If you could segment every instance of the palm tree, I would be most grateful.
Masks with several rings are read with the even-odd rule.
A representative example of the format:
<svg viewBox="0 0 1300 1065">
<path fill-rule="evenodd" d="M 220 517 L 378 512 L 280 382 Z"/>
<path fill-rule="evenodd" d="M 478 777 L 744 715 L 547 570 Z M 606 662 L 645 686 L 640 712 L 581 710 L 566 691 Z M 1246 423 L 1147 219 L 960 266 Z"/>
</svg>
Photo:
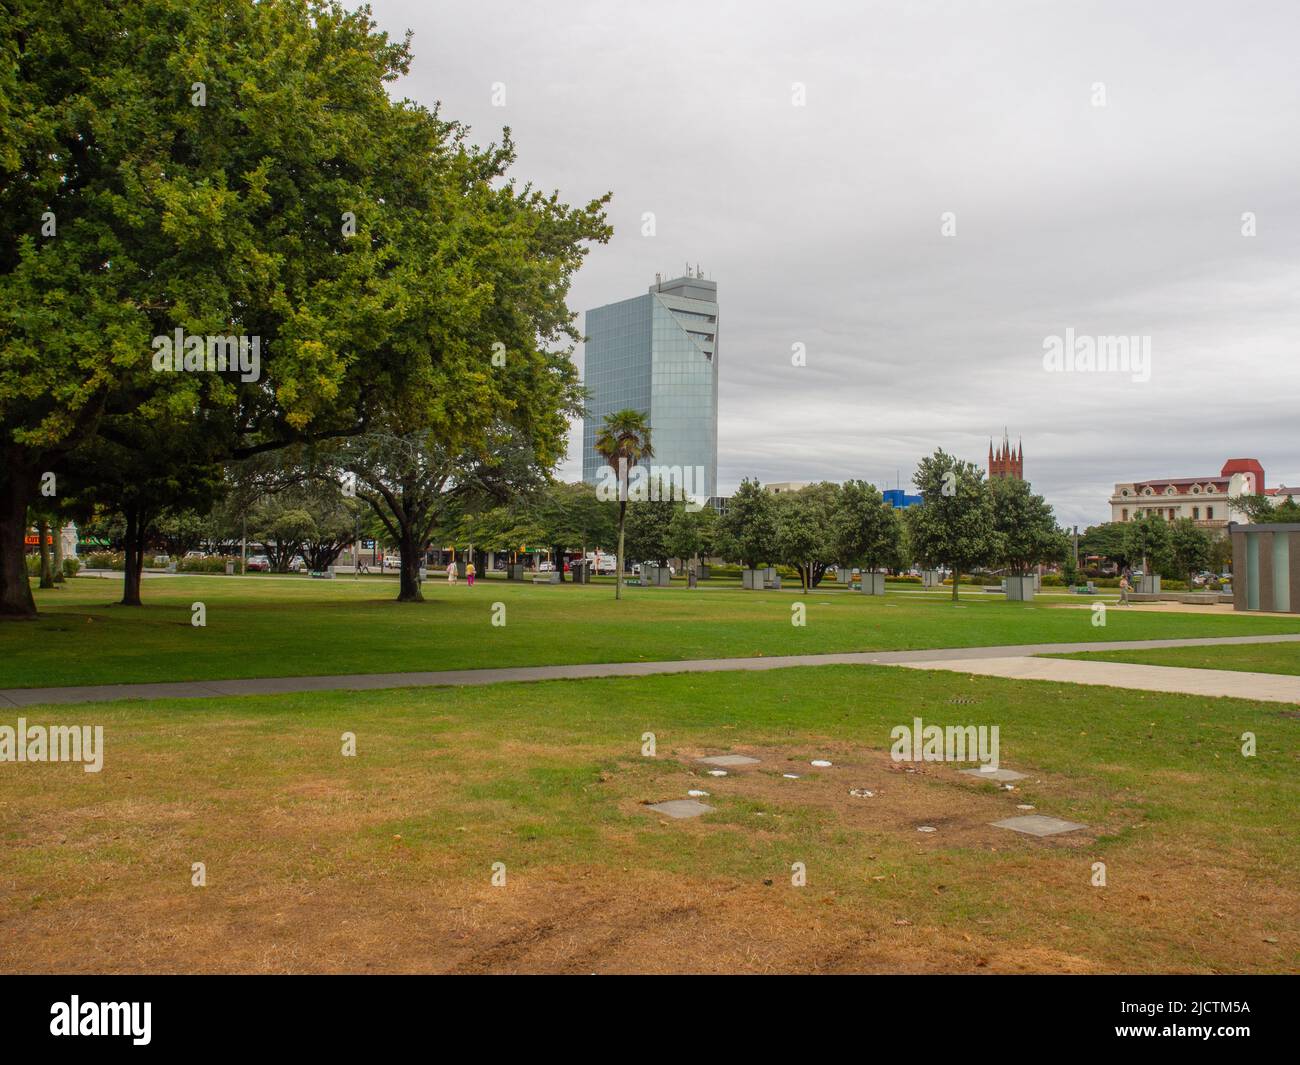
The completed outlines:
<svg viewBox="0 0 1300 1065">
<path fill-rule="evenodd" d="M 621 599 L 624 564 L 624 535 L 628 490 L 628 473 L 639 461 L 653 457 L 651 442 L 651 429 L 644 414 L 634 409 L 624 409 L 607 415 L 602 427 L 597 431 L 594 448 L 618 475 L 618 543 L 616 561 L 616 599 Z"/>
</svg>

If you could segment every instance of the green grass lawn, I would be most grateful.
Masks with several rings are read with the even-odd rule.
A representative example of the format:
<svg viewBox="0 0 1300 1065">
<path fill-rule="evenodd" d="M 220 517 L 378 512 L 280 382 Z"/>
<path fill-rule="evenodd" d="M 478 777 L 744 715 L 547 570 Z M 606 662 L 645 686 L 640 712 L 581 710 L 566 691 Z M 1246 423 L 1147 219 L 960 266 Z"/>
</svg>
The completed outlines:
<svg viewBox="0 0 1300 1065">
<path fill-rule="evenodd" d="M 956 607 L 945 598 L 903 594 L 872 597 L 838 591 L 808 595 L 806 627 L 790 624 L 798 593 L 631 588 L 618 604 L 610 588 L 484 582 L 474 589 L 430 581 L 423 604 L 396 604 L 394 581 L 187 577 L 145 579 L 141 609 L 118 606 L 119 582 L 79 577 L 58 590 L 36 593 L 42 616 L 37 622 L 0 623 L 0 687 L 422 670 L 968 646 L 1299 632 L 1300 619 L 1109 611 L 1106 627 L 1094 627 L 1089 609 L 1064 609 L 1047 602 L 1020 605 L 971 591 Z M 206 605 L 206 627 L 191 626 L 192 603 Z M 492 625 L 494 602 L 505 604 L 505 626 Z"/>
<path fill-rule="evenodd" d="M 6 765 L 0 773 L 0 970 L 15 971 L 1096 971 L 1295 972 L 1300 945 L 1297 745 L 1300 723 L 1274 705 L 872 667 L 834 667 L 743 673 L 55 707 L 22 710 L 28 722 L 104 725 L 104 771 L 91 775 L 72 765 Z M 946 764 L 903 774 L 887 759 L 891 728 L 921 716 L 927 723 L 999 725 L 1003 764 L 1029 773 L 1013 792 L 962 777 Z M 1039 841 L 988 826 L 1020 805 L 1088 825 L 1087 831 Z M 697 820 L 667 822 L 641 803 L 683 797 L 690 787 L 706 789 L 715 812 Z M 716 779 L 702 774 L 694 756 L 730 750 L 756 752 L 763 764 Z M 337 593 L 343 619 L 390 609 L 347 602 Z M 265 609 L 307 644 L 314 636 L 268 603 Z M 1242 732 L 1257 733 L 1257 757 L 1240 755 Z M 340 756 L 341 733 L 356 733 L 357 757 Z M 206 864 L 207 887 L 191 887 L 192 863 Z M 791 863 L 805 863 L 807 887 L 791 886 Z M 643 732 L 656 734 L 657 757 L 642 757 Z M 1107 887 L 1092 887 L 1094 862 L 1106 863 Z M 672 595 L 646 610 L 688 610 Z M 489 884 L 495 862 L 508 870 L 504 888 Z M 874 798 L 849 797 L 851 786 L 873 789 Z"/>
<path fill-rule="evenodd" d="M 1239 645 L 1228 647 L 1193 647 L 1127 651 L 1091 652 L 1047 657 L 1075 658 L 1181 667 L 1300 675 L 1300 644 L 1264 644 L 1260 645 Z"/>
</svg>

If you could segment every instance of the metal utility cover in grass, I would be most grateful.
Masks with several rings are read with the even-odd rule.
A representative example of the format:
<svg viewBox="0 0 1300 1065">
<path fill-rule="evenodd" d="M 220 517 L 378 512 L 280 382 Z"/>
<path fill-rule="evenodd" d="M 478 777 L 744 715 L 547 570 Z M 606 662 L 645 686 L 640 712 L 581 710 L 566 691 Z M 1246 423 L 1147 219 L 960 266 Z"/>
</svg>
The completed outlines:
<svg viewBox="0 0 1300 1065">
<path fill-rule="evenodd" d="M 1016 771 L 1002 768 L 992 771 L 987 771 L 981 768 L 972 768 L 959 771 L 963 774 L 977 778 L 999 782 L 1006 782 L 1025 779 L 1028 775 Z"/>
<path fill-rule="evenodd" d="M 715 766 L 732 767 L 758 764 L 760 760 L 752 757 L 734 754 L 711 756 L 698 759 L 699 762 Z"/>
<path fill-rule="evenodd" d="M 1014 817 L 991 823 L 993 827 L 999 827 L 1038 837 L 1045 837 L 1086 828 L 1086 825 L 1037 814 Z"/>
<path fill-rule="evenodd" d="M 693 799 L 677 799 L 648 805 L 650 810 L 678 819 L 695 817 L 706 813 L 713 812 L 714 808 Z"/>
</svg>

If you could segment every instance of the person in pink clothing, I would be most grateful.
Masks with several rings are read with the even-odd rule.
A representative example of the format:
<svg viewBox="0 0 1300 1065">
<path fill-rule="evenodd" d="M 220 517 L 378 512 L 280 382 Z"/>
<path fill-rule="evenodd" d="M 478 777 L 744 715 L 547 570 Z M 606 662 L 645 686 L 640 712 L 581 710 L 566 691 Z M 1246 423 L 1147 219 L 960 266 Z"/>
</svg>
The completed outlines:
<svg viewBox="0 0 1300 1065">
<path fill-rule="evenodd" d="M 466 573 L 467 577 L 467 583 L 469 587 L 473 587 L 475 582 L 475 576 L 476 570 L 472 561 L 467 563 Z"/>
</svg>

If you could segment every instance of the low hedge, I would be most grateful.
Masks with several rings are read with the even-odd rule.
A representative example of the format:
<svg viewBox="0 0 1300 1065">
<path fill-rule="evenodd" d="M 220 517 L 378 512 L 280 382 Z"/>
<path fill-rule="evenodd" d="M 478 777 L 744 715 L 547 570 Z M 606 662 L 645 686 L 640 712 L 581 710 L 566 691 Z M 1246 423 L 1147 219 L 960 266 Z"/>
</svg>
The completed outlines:
<svg viewBox="0 0 1300 1065">
<path fill-rule="evenodd" d="M 221 557 L 207 557 L 203 558 L 186 558 L 179 561 L 177 566 L 178 572 L 211 573 L 225 573 L 227 561 L 233 561 L 238 568 L 238 560 Z"/>
</svg>

